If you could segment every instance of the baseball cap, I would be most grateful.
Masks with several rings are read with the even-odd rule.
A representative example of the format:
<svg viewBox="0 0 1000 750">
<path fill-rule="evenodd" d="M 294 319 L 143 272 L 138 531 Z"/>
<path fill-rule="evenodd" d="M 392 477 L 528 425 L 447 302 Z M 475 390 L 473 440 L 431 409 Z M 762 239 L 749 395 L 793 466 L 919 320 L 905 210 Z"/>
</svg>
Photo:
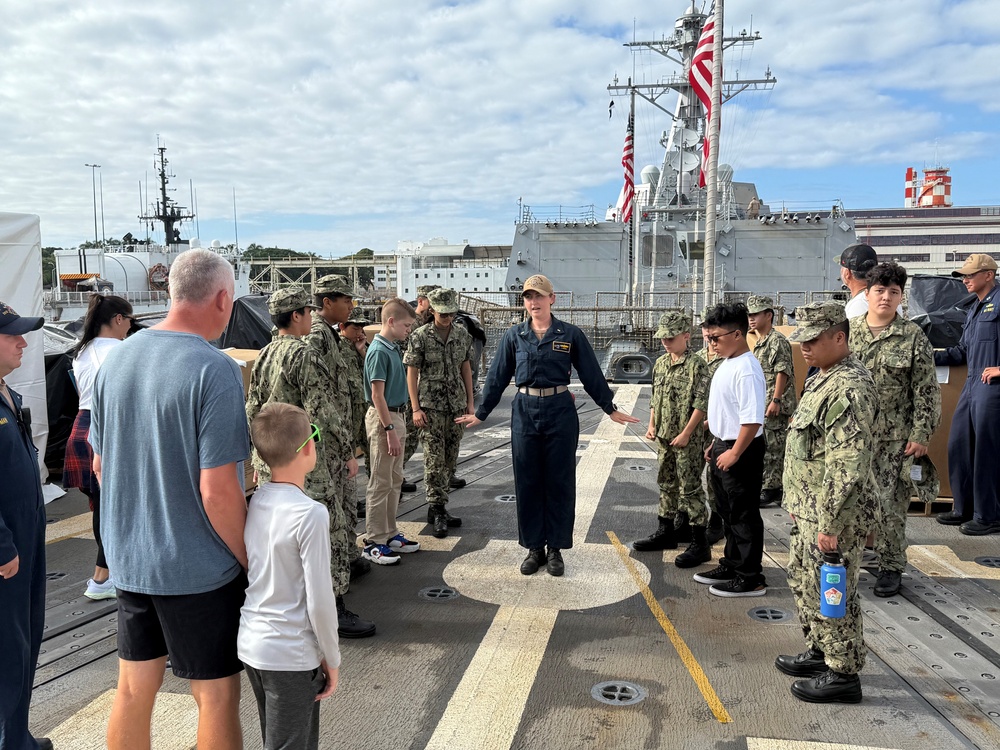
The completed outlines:
<svg viewBox="0 0 1000 750">
<path fill-rule="evenodd" d="M 40 317 L 23 317 L 19 315 L 6 303 L 0 302 L 0 334 L 11 335 L 17 336 L 33 331 L 37 330 L 43 326 L 44 322 L 44 318 Z"/>
<path fill-rule="evenodd" d="M 658 326 L 655 336 L 660 339 L 667 338 L 671 338 L 691 330 L 691 321 L 682 313 L 678 311 L 667 311 L 661 315 L 658 322 Z"/>
<path fill-rule="evenodd" d="M 417 297 L 429 297 L 430 293 L 435 290 L 440 288 L 440 285 L 427 284 L 429 285 L 421 285 L 417 287 Z"/>
<path fill-rule="evenodd" d="M 530 277 L 524 282 L 522 290 L 522 296 L 529 291 L 535 291 L 545 295 L 551 295 L 554 290 L 552 285 L 548 278 L 541 274 L 537 274 Z"/>
<path fill-rule="evenodd" d="M 840 265 L 859 275 L 865 274 L 877 265 L 878 261 L 877 253 L 870 245 L 863 243 L 857 243 L 846 248 L 842 253 L 840 259 Z"/>
<path fill-rule="evenodd" d="M 748 314 L 754 314 L 774 309 L 774 302 L 771 297 L 762 295 L 751 295 L 748 299 L 746 304 Z"/>
<path fill-rule="evenodd" d="M 847 321 L 845 309 L 843 305 L 837 302 L 816 302 L 796 308 L 795 313 L 796 326 L 789 335 L 789 340 L 795 342 L 807 342 L 815 339 L 832 327 Z"/>
<path fill-rule="evenodd" d="M 970 254 L 961 268 L 951 273 L 952 277 L 959 277 L 968 275 L 987 270 L 997 271 L 998 267 L 997 263 L 990 255 L 979 253 Z"/>
<path fill-rule="evenodd" d="M 268 310 L 270 315 L 277 315 L 298 310 L 305 308 L 314 308 L 315 306 L 305 289 L 297 286 L 281 289 L 273 293 L 268 301 Z"/>
<path fill-rule="evenodd" d="M 354 296 L 354 292 L 344 275 L 331 274 L 321 277 L 316 281 L 315 294 L 339 294 L 352 297 Z"/>
<path fill-rule="evenodd" d="M 430 292 L 428 299 L 431 307 L 435 312 L 443 314 L 456 313 L 459 308 L 457 296 L 454 290 L 446 288 L 437 288 Z"/>
</svg>

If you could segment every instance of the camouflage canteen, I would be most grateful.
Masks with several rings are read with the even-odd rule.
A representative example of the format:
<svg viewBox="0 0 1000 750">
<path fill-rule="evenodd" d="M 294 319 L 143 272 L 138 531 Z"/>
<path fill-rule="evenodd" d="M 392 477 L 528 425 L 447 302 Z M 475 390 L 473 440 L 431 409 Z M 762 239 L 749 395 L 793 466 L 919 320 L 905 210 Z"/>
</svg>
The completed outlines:
<svg viewBox="0 0 1000 750">
<path fill-rule="evenodd" d="M 346 322 L 348 324 L 362 326 L 370 325 L 372 321 L 371 321 L 361 307 L 354 307 L 352 310 Z"/>
<path fill-rule="evenodd" d="M 845 322 L 847 318 L 844 306 L 836 302 L 816 302 L 796 308 L 795 315 L 796 326 L 788 338 L 794 342 L 807 342 L 813 340 L 832 327 Z"/>
<path fill-rule="evenodd" d="M 771 297 L 762 295 L 751 295 L 748 299 L 746 303 L 748 314 L 757 314 L 769 310 L 774 311 L 774 301 Z"/>
<path fill-rule="evenodd" d="M 270 315 L 277 315 L 315 306 L 305 289 L 295 286 L 281 289 L 273 293 L 268 300 L 268 310 Z"/>
<path fill-rule="evenodd" d="M 354 297 L 354 292 L 345 276 L 333 274 L 323 276 L 316 281 L 315 294 L 340 294 L 345 296 Z"/>
<path fill-rule="evenodd" d="M 527 292 L 534 291 L 547 296 L 553 294 L 554 289 L 549 279 L 542 274 L 537 274 L 530 277 L 524 282 L 522 290 L 522 296 Z"/>
<path fill-rule="evenodd" d="M 459 308 L 457 295 L 455 291 L 451 289 L 438 287 L 429 293 L 428 298 L 430 305 L 435 312 L 443 314 L 457 313 Z"/>
<path fill-rule="evenodd" d="M 431 284 L 427 285 L 421 285 L 417 287 L 417 297 L 429 297 L 430 293 L 435 290 L 441 288 L 440 285 L 434 285 Z"/>
<path fill-rule="evenodd" d="M 678 311 L 669 311 L 664 313 L 659 317 L 658 326 L 655 336 L 660 339 L 671 338 L 684 333 L 690 333 L 691 329 L 691 321 L 682 313 Z"/>
</svg>

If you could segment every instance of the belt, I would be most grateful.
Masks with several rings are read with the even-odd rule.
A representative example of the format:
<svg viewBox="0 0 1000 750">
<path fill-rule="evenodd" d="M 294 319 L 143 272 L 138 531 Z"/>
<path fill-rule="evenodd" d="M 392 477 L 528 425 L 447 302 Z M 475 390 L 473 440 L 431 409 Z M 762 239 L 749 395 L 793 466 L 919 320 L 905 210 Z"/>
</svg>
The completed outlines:
<svg viewBox="0 0 1000 750">
<path fill-rule="evenodd" d="M 400 406 L 387 406 L 388 411 L 397 413 L 401 413 L 405 412 L 406 406 L 405 404 Z M 369 408 L 375 409 L 375 405 L 369 402 L 368 405 Z"/>
<path fill-rule="evenodd" d="M 568 386 L 564 385 L 560 385 L 558 386 L 546 388 L 518 387 L 518 392 L 531 396 L 542 397 L 547 397 L 568 391 Z"/>
</svg>

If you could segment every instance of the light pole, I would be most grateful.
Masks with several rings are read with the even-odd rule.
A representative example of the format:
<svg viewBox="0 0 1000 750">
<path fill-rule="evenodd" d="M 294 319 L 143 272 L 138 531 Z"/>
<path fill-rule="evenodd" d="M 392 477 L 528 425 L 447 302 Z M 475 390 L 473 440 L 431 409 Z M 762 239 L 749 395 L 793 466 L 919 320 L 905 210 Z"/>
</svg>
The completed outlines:
<svg viewBox="0 0 1000 750">
<path fill-rule="evenodd" d="M 95 246 L 98 246 L 97 205 L 96 180 L 96 169 L 102 165 L 88 163 L 84 166 L 92 169 L 92 184 L 93 194 L 94 216 Z M 86 249 L 83 253 L 82 273 L 87 273 L 86 262 Z"/>
</svg>

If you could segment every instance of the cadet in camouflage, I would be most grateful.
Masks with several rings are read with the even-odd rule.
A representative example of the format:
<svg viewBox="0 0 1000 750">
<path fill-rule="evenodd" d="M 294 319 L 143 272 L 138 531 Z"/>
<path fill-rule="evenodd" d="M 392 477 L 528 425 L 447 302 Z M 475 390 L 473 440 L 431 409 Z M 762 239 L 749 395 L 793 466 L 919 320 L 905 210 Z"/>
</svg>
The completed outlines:
<svg viewBox="0 0 1000 750">
<path fill-rule="evenodd" d="M 834 302 L 805 305 L 796 310 L 796 328 L 790 339 L 801 342 L 803 358 L 820 370 L 807 381 L 801 401 L 791 421 L 787 443 L 784 474 L 785 506 L 795 522 L 790 537 L 788 576 L 808 650 L 796 656 L 778 656 L 775 667 L 788 674 L 814 678 L 797 680 L 791 692 L 803 701 L 858 703 L 862 698 L 859 674 L 865 663 L 866 651 L 857 587 L 864 541 L 878 505 L 872 469 L 876 441 L 874 429 L 879 400 L 874 381 L 865 367 L 849 352 L 848 325 L 843 306 Z M 824 554 L 840 551 L 846 566 L 846 615 L 835 620 L 820 614 L 820 570 Z"/>
<path fill-rule="evenodd" d="M 867 279 L 868 312 L 850 320 L 850 339 L 852 351 L 872 374 L 878 393 L 880 407 L 875 425 L 877 440 L 874 468 L 879 494 L 879 511 L 875 526 L 875 549 L 879 556 L 878 577 L 873 593 L 886 598 L 898 593 L 906 563 L 906 516 L 913 490 L 910 473 L 914 460 L 926 456 L 931 436 L 939 424 L 941 415 L 941 392 L 936 377 L 933 349 L 927 337 L 919 326 L 897 314 L 907 279 L 906 270 L 894 263 L 881 263 L 869 272 Z"/>
<path fill-rule="evenodd" d="M 341 352 L 347 368 L 351 395 L 352 409 L 353 432 L 356 449 L 361 448 L 368 466 L 368 444 L 364 422 L 367 406 L 363 384 L 363 366 L 367 342 L 364 327 L 371 322 L 359 308 L 354 308 L 347 321 L 340 324 L 340 340 Z"/>
<path fill-rule="evenodd" d="M 442 288 L 438 285 L 422 285 L 417 287 L 417 297 L 415 309 L 416 317 L 409 336 L 400 345 L 404 353 L 408 350 L 410 337 L 417 329 L 433 322 L 433 310 L 430 303 L 429 296 L 434 290 Z M 413 419 L 412 404 L 408 403 L 404 414 L 406 421 L 406 441 L 404 446 L 403 463 L 406 464 L 416 451 L 420 442 L 421 431 L 416 428 Z M 408 482 L 404 479 L 403 492 L 412 492 L 416 490 L 415 484 Z"/>
<path fill-rule="evenodd" d="M 752 351 L 760 363 L 765 376 L 767 406 L 765 412 L 764 432 L 766 444 L 761 501 L 761 507 L 782 502 L 782 477 L 788 421 L 795 409 L 797 401 L 795 390 L 792 348 L 786 337 L 773 328 L 774 316 L 774 303 L 771 297 L 759 295 L 750 295 L 747 306 L 750 329 L 757 333 L 757 339 Z"/>
<path fill-rule="evenodd" d="M 434 321 L 411 333 L 408 348 L 403 359 L 407 369 L 407 382 L 414 423 L 420 430 L 424 448 L 424 473 L 429 523 L 433 524 L 434 536 L 441 538 L 447 535 L 447 527 L 460 525 L 459 519 L 450 516 L 446 509 L 449 486 L 457 464 L 459 446 L 465 429 L 454 421 L 460 415 L 474 413 L 471 360 L 473 355 L 472 337 L 464 327 L 452 324 L 458 309 L 457 293 L 450 289 L 438 288 L 430 292 L 430 302 L 434 312 Z"/>
<path fill-rule="evenodd" d="M 721 516 L 718 512 L 717 504 L 711 480 L 707 476 L 709 469 L 706 463 L 702 475 L 710 512 L 707 540 L 709 545 L 713 545 L 724 537 L 724 530 Z M 712 380 L 716 371 L 725 359 L 718 355 L 713 344 L 706 339 L 704 347 L 696 353 L 707 365 L 706 401 L 710 393 Z M 703 452 L 709 450 L 714 438 L 708 428 L 707 419 L 703 423 Z"/>
</svg>

